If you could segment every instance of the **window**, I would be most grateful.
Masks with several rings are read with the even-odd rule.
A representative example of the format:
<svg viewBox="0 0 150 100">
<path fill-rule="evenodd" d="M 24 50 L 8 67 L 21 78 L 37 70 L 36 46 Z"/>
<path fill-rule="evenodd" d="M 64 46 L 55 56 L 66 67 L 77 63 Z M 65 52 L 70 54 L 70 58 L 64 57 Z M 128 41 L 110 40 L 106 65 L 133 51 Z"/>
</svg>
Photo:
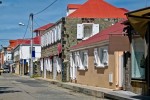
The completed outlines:
<svg viewBox="0 0 150 100">
<path fill-rule="evenodd" d="M 84 23 L 82 24 L 77 24 L 77 39 L 85 39 L 83 40 L 87 39 L 92 36 L 98 33 L 99 33 L 99 24 L 88 23 Z"/>
<path fill-rule="evenodd" d="M 145 79 L 145 56 L 144 51 L 145 53 L 144 44 L 144 40 L 141 38 L 135 38 L 137 39 L 133 39 L 132 46 L 131 60 L 132 62 L 132 78 L 137 79 Z"/>
<path fill-rule="evenodd" d="M 76 79 L 77 70 L 77 66 L 75 64 L 75 53 L 71 53 L 70 56 L 70 78 L 72 79 Z"/>
<path fill-rule="evenodd" d="M 92 37 L 92 24 L 86 24 L 84 25 L 83 34 L 83 38 L 86 39 L 90 37 L 91 35 Z"/>
<path fill-rule="evenodd" d="M 86 50 L 84 51 L 76 52 L 75 59 L 75 67 L 76 65 L 79 69 L 80 70 L 84 70 L 88 68 L 88 51 Z"/>
<path fill-rule="evenodd" d="M 62 64 L 61 58 L 57 57 L 56 56 L 56 60 L 57 72 L 60 73 L 61 72 L 61 68 Z"/>
<path fill-rule="evenodd" d="M 94 65 L 97 67 L 103 67 L 108 66 L 108 47 L 101 47 L 99 48 L 94 48 Z"/>
</svg>

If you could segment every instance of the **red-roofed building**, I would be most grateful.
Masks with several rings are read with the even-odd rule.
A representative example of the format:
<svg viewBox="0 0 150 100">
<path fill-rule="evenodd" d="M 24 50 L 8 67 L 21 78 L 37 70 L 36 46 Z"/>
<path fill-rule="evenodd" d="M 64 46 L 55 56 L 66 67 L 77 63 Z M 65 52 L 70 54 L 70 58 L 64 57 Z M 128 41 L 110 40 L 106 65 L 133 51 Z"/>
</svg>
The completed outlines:
<svg viewBox="0 0 150 100">
<path fill-rule="evenodd" d="M 31 39 L 19 39 L 15 40 L 11 40 L 8 42 L 10 42 L 10 46 L 9 44 L 8 48 L 11 48 L 13 56 L 13 59 L 14 63 L 9 67 L 13 70 L 14 68 L 14 73 L 22 75 L 24 75 L 28 74 L 29 70 L 30 54 L 31 56 L 30 51 L 31 43 Z M 35 56 L 34 58 L 35 58 L 33 62 L 38 61 L 40 59 L 41 55 L 41 41 L 40 43 L 41 39 L 40 36 L 37 36 L 33 38 L 33 48 Z"/>
<path fill-rule="evenodd" d="M 89 38 L 105 29 L 110 26 L 127 17 L 123 14 L 127 12 L 119 8 L 113 6 L 104 1 L 100 0 L 86 0 L 88 1 L 83 4 L 69 4 L 67 7 L 67 16 L 64 18 L 62 18 L 53 25 L 43 32 L 43 34 L 41 37 L 42 54 L 41 55 L 41 66 L 42 74 L 44 78 L 50 78 L 58 80 L 69 81 L 69 75 L 68 67 L 72 67 L 69 64 L 70 57 L 69 55 L 70 47 L 71 47 L 81 42 L 81 41 L 85 41 Z M 61 68 L 61 67 L 65 65 L 65 69 L 63 70 L 64 72 L 62 72 Z M 55 68 L 50 65 L 56 65 Z M 71 80 L 73 76 L 70 76 Z M 55 62 L 59 62 L 59 64 L 57 63 Z M 61 71 L 63 74 L 62 76 Z"/>
<path fill-rule="evenodd" d="M 81 4 L 68 4 L 67 9 L 67 17 L 69 15 L 81 7 Z"/>
<path fill-rule="evenodd" d="M 33 31 L 36 32 L 36 36 L 41 36 L 45 30 L 46 30 L 54 25 L 53 23 L 48 23 L 50 24 L 47 24 L 38 28 Z"/>
<path fill-rule="evenodd" d="M 110 4 L 103 0 L 89 0 L 85 3 L 78 9 L 74 12 L 69 15 L 68 14 L 68 18 L 126 18 L 125 14 L 124 16 L 125 10 L 122 10 Z"/>
<path fill-rule="evenodd" d="M 129 40 L 125 33 L 123 32 L 124 26 L 125 25 L 121 24 L 122 20 L 121 22 L 115 24 L 105 29 L 99 33 L 83 41 L 72 47 L 71 46 L 70 53 L 70 72 L 72 73 L 70 73 L 72 80 L 72 82 L 79 84 L 89 85 L 92 86 L 96 86 L 104 88 L 115 89 L 122 89 L 123 87 L 123 74 L 119 74 L 122 73 L 123 73 L 123 63 L 123 52 L 127 50 L 129 50 Z"/>
</svg>

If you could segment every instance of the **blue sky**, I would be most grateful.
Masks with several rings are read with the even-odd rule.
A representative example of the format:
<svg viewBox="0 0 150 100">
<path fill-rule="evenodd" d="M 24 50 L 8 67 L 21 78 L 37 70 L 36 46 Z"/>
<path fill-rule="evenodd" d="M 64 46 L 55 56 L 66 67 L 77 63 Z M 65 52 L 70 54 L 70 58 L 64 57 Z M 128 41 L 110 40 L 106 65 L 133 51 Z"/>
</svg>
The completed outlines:
<svg viewBox="0 0 150 100">
<path fill-rule="evenodd" d="M 7 46 L 8 46 L 8 40 L 10 39 L 14 39 L 23 38 L 23 36 L 25 32 L 26 26 L 19 26 L 18 23 L 21 22 L 27 25 L 30 12 L 31 13 L 36 13 L 40 11 L 54 1 L 55 0 L 0 0 L 4 3 L 0 4 L 0 45 Z M 87 1 L 88 0 L 58 0 L 55 4 L 43 12 L 39 14 L 34 17 L 35 22 L 34 23 L 34 29 L 41 26 L 46 24 L 50 22 L 55 22 L 65 15 L 66 14 L 66 10 L 67 4 L 72 3 L 76 3 L 81 4 Z M 125 8 L 131 11 L 134 10 L 142 8 L 146 6 L 146 0 L 104 0 L 106 1 L 113 5 L 118 7 Z M 31 37 L 31 33 L 29 29 L 28 29 L 27 33 L 25 37 L 25 38 L 29 38 Z M 147 0 L 147 6 L 150 6 L 150 0 Z"/>
</svg>

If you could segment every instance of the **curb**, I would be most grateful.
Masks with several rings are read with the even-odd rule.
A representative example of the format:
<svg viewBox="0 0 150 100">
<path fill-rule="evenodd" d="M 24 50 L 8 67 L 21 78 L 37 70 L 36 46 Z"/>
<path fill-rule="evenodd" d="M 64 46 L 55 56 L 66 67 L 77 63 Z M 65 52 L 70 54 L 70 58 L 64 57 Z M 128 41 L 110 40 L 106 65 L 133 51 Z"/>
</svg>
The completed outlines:
<svg viewBox="0 0 150 100">
<path fill-rule="evenodd" d="M 149 96 L 133 95 L 128 95 L 122 94 L 118 92 L 118 93 L 114 91 L 105 90 L 101 89 L 97 90 L 99 89 L 94 89 L 82 86 L 75 85 L 71 84 L 69 84 L 62 82 L 54 80 L 48 79 L 34 78 L 40 80 L 44 80 L 48 82 L 50 83 L 48 84 L 53 84 L 58 86 L 59 87 L 60 87 L 72 90 L 72 91 L 81 93 L 93 96 L 100 98 L 105 98 L 115 100 L 150 100 L 150 97 Z"/>
<path fill-rule="evenodd" d="M 94 90 L 83 87 L 75 86 L 68 84 L 62 82 L 56 81 L 51 80 L 50 82 L 49 80 L 50 84 L 54 84 L 60 87 L 61 87 L 72 90 L 76 92 L 78 92 L 93 96 L 100 98 L 106 98 L 118 100 L 135 100 L 135 99 L 128 97 L 124 95 L 125 96 L 120 96 L 119 94 L 117 95 L 113 93 L 111 93 L 104 91 L 98 90 Z"/>
</svg>

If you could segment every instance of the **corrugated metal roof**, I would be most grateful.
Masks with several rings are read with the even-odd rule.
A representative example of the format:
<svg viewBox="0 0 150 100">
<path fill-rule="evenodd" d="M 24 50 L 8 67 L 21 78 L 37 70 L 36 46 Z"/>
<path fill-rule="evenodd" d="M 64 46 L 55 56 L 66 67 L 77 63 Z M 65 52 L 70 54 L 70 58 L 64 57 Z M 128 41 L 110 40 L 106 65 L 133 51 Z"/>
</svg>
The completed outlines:
<svg viewBox="0 0 150 100">
<path fill-rule="evenodd" d="M 67 8 L 70 9 L 77 9 L 81 7 L 81 4 L 68 4 Z"/>
<path fill-rule="evenodd" d="M 55 23 L 50 23 L 48 24 L 47 24 L 34 30 L 34 32 L 41 31 L 45 30 L 53 26 L 54 24 Z"/>
<path fill-rule="evenodd" d="M 127 12 L 126 11 L 116 7 L 102 0 L 88 0 L 88 1 L 84 3 L 81 7 L 71 14 L 67 16 L 69 17 L 67 18 L 125 18 L 127 17 L 123 14 Z"/>
<path fill-rule="evenodd" d="M 29 39 L 19 39 L 15 40 L 11 40 L 9 41 L 10 45 L 8 47 L 14 48 L 19 45 L 22 44 L 30 44 L 31 42 L 31 40 Z M 41 42 L 40 36 L 36 36 L 38 37 L 34 37 L 33 40 L 33 44 L 40 44 Z"/>
</svg>

